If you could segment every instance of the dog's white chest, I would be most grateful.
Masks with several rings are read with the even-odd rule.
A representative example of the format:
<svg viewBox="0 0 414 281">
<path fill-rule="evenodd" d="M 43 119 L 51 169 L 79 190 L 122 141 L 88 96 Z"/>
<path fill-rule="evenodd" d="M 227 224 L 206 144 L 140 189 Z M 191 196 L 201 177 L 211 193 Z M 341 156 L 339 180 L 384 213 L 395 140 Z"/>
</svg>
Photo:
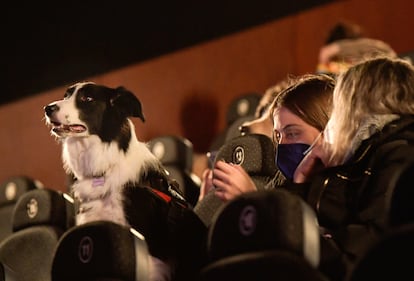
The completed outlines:
<svg viewBox="0 0 414 281">
<path fill-rule="evenodd" d="M 96 177 L 98 178 L 85 179 L 77 181 L 73 186 L 73 193 L 78 205 L 78 209 L 76 217 L 76 224 L 78 225 L 97 220 L 109 220 L 124 225 L 128 225 L 125 216 L 122 203 L 122 194 L 119 192 L 120 188 L 113 188 L 110 182 L 103 177 Z"/>
</svg>

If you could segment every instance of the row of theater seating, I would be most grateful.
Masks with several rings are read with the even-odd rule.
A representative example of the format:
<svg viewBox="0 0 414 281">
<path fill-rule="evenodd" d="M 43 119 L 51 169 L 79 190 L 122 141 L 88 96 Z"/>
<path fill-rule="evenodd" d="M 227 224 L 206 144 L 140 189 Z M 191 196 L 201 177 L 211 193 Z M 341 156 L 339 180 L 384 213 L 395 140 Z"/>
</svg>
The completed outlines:
<svg viewBox="0 0 414 281">
<path fill-rule="evenodd" d="M 99 221 L 75 227 L 74 218 L 74 201 L 68 194 L 39 186 L 32 186 L 28 177 L 14 177 L 8 181 L 8 189 L 11 182 L 18 183 L 21 189 L 18 198 L 14 204 L 10 219 L 11 223 L 11 232 L 7 234 L 2 230 L 3 236 L 0 242 L 0 281 L 45 281 L 54 280 L 59 281 L 72 280 L 148 280 L 148 249 L 144 238 L 138 231 L 107 221 Z M 7 187 L 3 185 L 0 191 L 5 191 Z M 5 215 L 0 219 L 5 220 Z"/>
<path fill-rule="evenodd" d="M 26 259 L 14 258 L 13 253 L 21 253 L 21 255 L 27 255 L 38 251 L 24 244 L 26 242 L 30 243 L 31 237 L 42 239 L 41 235 L 36 233 L 34 226 L 43 226 L 47 225 L 50 233 L 48 239 L 49 243 L 55 244 L 61 235 L 74 225 L 73 218 L 73 201 L 68 194 L 59 192 L 45 188 L 38 182 L 28 177 L 18 176 L 9 179 L 0 186 L 0 213 L 2 224 L 0 241 L 7 240 L 2 247 L 0 255 L 4 261 L 8 256 L 6 265 L 12 268 L 20 267 L 21 260 L 32 261 L 31 257 Z M 273 144 L 267 137 L 260 135 L 251 135 L 235 138 L 222 147 L 217 154 L 217 159 L 222 159 L 236 163 L 243 166 L 259 187 L 263 187 L 265 183 L 275 171 L 275 166 L 271 156 L 274 152 Z M 180 186 L 186 197 L 196 203 L 199 191 L 199 182 L 191 181 L 191 157 L 191 144 L 183 138 L 164 136 L 151 141 L 150 148 L 153 152 L 164 164 L 174 178 L 181 180 L 183 175 L 188 177 L 187 182 L 180 182 Z M 42 247 L 37 250 L 52 250 L 46 245 L 42 246 L 43 242 L 35 240 L 34 247 Z M 33 269 L 43 267 L 33 262 L 23 266 L 29 271 Z M 213 213 L 206 209 L 204 217 L 211 221 Z M 49 259 L 41 259 L 45 263 L 50 263 Z M 180 158 L 183 162 L 175 162 Z M 169 153 L 159 153 L 165 150 Z M 203 210 L 199 216 L 203 217 Z"/>
<path fill-rule="evenodd" d="M 145 239 L 138 231 L 107 221 L 98 221 L 74 227 L 73 218 L 73 202 L 67 194 L 45 188 L 35 188 L 22 194 L 15 205 L 12 219 L 13 231 L 0 242 L 0 280 L 15 281 L 117 280 L 149 280 L 148 264 L 149 254 Z M 264 190 L 240 196 L 222 207 L 211 223 L 205 246 L 207 258 L 191 280 L 207 281 L 220 280 L 313 280 L 322 281 L 328 279 L 316 269 L 320 258 L 319 229 L 314 211 L 297 196 L 282 190 L 270 192 Z M 349 281 L 368 280 L 399 280 L 412 278 L 411 257 L 414 250 L 414 224 L 412 220 L 405 222 L 401 221 L 360 260 Z"/>
<path fill-rule="evenodd" d="M 0 261 L 2 264 L 3 275 L 1 280 L 40 280 L 50 280 L 50 271 L 52 260 L 52 255 L 59 239 L 68 229 L 74 225 L 74 212 L 73 201 L 67 194 L 42 187 L 27 187 L 28 189 L 20 195 L 13 206 L 13 210 L 10 218 L 2 217 L 2 220 L 9 219 L 11 230 L 10 234 L 3 233 L 3 238 L 0 243 Z M 10 187 L 11 179 L 7 184 L 6 189 Z M 20 178 L 13 178 L 14 181 L 21 180 Z M 2 191 L 6 190 L 4 189 L 2 185 Z M 24 180 L 29 181 L 26 177 Z"/>
</svg>

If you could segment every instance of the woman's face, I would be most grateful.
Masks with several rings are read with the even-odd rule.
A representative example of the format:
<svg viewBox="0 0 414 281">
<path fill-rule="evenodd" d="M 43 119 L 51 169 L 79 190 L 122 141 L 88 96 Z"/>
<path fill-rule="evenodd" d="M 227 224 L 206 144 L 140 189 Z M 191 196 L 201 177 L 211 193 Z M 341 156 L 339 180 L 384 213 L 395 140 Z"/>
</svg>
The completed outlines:
<svg viewBox="0 0 414 281">
<path fill-rule="evenodd" d="M 305 122 L 300 118 L 285 107 L 280 107 L 274 111 L 273 118 L 274 122 L 273 131 L 273 140 L 279 144 L 284 144 L 301 143 L 311 145 L 320 133 L 318 129 L 312 126 Z"/>
</svg>

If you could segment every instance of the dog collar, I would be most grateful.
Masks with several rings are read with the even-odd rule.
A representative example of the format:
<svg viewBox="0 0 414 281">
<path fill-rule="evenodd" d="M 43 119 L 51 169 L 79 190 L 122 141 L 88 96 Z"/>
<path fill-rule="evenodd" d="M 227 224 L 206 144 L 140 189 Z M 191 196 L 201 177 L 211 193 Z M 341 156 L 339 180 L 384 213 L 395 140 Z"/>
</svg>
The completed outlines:
<svg viewBox="0 0 414 281">
<path fill-rule="evenodd" d="M 94 177 L 92 180 L 92 187 L 103 186 L 105 182 L 105 177 L 103 176 L 99 177 Z"/>
</svg>

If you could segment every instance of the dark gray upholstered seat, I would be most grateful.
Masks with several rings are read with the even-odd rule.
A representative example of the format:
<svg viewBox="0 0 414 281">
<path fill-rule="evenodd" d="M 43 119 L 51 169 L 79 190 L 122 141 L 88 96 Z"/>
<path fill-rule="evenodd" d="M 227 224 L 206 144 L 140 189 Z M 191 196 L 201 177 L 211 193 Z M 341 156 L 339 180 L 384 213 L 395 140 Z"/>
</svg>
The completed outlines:
<svg viewBox="0 0 414 281">
<path fill-rule="evenodd" d="M 319 264 L 320 246 L 319 226 L 314 211 L 299 197 L 284 190 L 261 191 L 244 194 L 227 203 L 222 207 L 214 218 L 209 230 L 207 242 L 207 249 L 208 261 L 205 267 L 200 271 L 200 279 L 204 281 L 215 280 L 327 280 L 325 276 L 316 269 Z"/>
<path fill-rule="evenodd" d="M 202 270 L 198 281 L 226 281 L 230 280 L 245 281 L 285 281 L 330 281 L 329 279 L 309 264 L 305 259 L 287 251 L 261 251 L 259 252 L 250 252 L 224 258 L 210 264 Z"/>
<path fill-rule="evenodd" d="M 142 235 L 133 229 L 108 221 L 95 221 L 74 227 L 66 232 L 60 239 L 55 251 L 51 273 L 53 281 L 145 281 L 149 280 L 149 254 L 146 242 Z"/>
<path fill-rule="evenodd" d="M 248 92 L 234 98 L 229 105 L 226 114 L 226 120 L 227 126 L 231 125 L 235 121 L 240 118 L 248 116 L 253 116 L 260 101 L 262 97 L 262 94 L 255 92 Z"/>
<path fill-rule="evenodd" d="M 171 178 L 177 181 L 180 190 L 187 201 L 189 203 L 194 206 L 198 199 L 200 190 L 201 179 L 192 172 L 193 160 L 193 145 L 189 140 L 183 137 L 168 135 L 154 138 L 149 141 L 148 144 L 151 151 L 161 162 L 170 175 Z"/>
<path fill-rule="evenodd" d="M 222 160 L 226 162 L 241 165 L 251 177 L 259 191 L 263 190 L 268 182 L 271 181 L 277 170 L 274 159 L 275 157 L 275 149 L 271 139 L 264 135 L 258 134 L 247 134 L 249 135 L 239 136 L 234 138 L 226 142 L 217 152 L 215 156 L 213 166 L 216 161 Z M 211 220 L 218 208 L 222 207 L 222 201 L 215 196 L 213 191 L 205 196 L 205 198 L 196 205 L 194 209 L 204 223 L 208 226 L 211 222 Z"/>
<path fill-rule="evenodd" d="M 12 215 L 15 204 L 20 196 L 26 192 L 30 190 L 35 189 L 41 187 L 41 183 L 29 177 L 25 176 L 14 176 L 7 179 L 1 183 L 0 188 L 0 241 L 1 241 L 10 234 L 12 233 Z"/>
<path fill-rule="evenodd" d="M 261 134 L 248 134 L 250 135 L 239 136 L 227 141 L 219 150 L 216 155 L 215 162 L 220 160 L 242 166 L 252 178 L 259 190 L 264 188 L 267 183 L 272 179 L 277 170 L 275 162 L 275 148 L 270 138 Z"/>
<path fill-rule="evenodd" d="M 13 233 L 6 237 L 0 244 L 0 261 L 10 274 L 15 275 L 15 280 L 22 281 L 46 281 L 50 280 L 50 274 L 53 252 L 61 235 L 74 224 L 74 213 L 73 202 L 69 196 L 63 193 L 54 190 L 42 188 L 28 191 L 20 196 L 15 206 L 12 218 Z"/>
<path fill-rule="evenodd" d="M 226 116 L 226 124 L 224 130 L 219 133 L 213 140 L 210 146 L 210 151 L 215 151 L 219 149 L 225 142 L 232 138 L 240 135 L 239 126 L 241 126 L 243 122 L 254 119 L 254 115 L 257 107 L 262 97 L 262 94 L 254 92 L 249 92 L 236 97 L 230 103 L 227 109 Z"/>
</svg>

